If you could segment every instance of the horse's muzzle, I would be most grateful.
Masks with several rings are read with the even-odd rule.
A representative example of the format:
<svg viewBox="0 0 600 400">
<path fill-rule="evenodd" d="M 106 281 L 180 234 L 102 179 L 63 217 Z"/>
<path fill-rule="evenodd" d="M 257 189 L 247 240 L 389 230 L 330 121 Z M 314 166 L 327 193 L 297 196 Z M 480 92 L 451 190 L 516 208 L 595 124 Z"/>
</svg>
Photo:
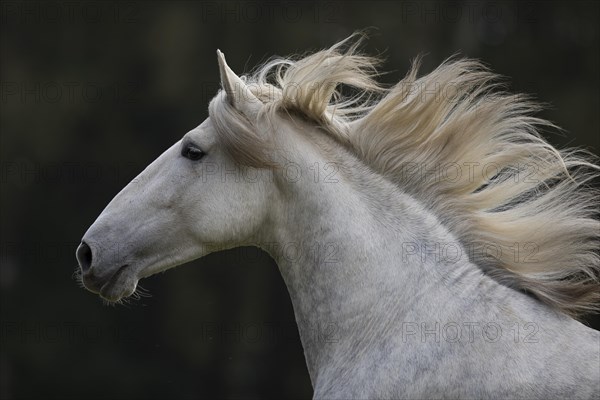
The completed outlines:
<svg viewBox="0 0 600 400">
<path fill-rule="evenodd" d="M 118 267 L 106 266 L 102 266 L 95 262 L 93 251 L 91 247 L 83 240 L 76 250 L 76 257 L 81 271 L 82 281 L 86 289 L 97 294 L 102 292 L 103 287 L 110 285 L 111 281 L 115 280 L 121 271 L 125 269 L 128 265 L 123 265 Z"/>
</svg>

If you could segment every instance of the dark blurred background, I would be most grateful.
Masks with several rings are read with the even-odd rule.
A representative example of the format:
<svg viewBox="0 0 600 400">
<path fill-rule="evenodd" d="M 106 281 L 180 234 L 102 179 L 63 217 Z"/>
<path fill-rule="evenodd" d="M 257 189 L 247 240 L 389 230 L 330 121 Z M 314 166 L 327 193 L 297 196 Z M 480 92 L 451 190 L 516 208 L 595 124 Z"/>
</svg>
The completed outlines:
<svg viewBox="0 0 600 400">
<path fill-rule="evenodd" d="M 459 2 L 445 3 L 410 1 L 228 2 L 143 2 L 137 1 L 31 2 L 3 1 L 1 7 L 1 126 L 0 395 L 1 399 L 26 398 L 193 398 L 211 396 L 227 398 L 271 397 L 308 398 L 312 392 L 288 294 L 274 262 L 263 253 L 250 247 L 211 255 L 141 283 L 153 296 L 125 306 L 107 307 L 97 297 L 78 287 L 72 276 L 76 263 L 74 253 L 80 238 L 111 198 L 160 153 L 207 117 L 207 105 L 219 86 L 215 49 L 221 48 L 235 72 L 243 73 L 273 55 L 285 55 L 328 47 L 358 29 L 373 27 L 365 51 L 386 56 L 384 82 L 399 81 L 415 55 L 425 53 L 424 73 L 455 52 L 481 59 L 495 71 L 510 78 L 512 90 L 530 93 L 550 107 L 540 114 L 566 129 L 566 134 L 548 133 L 547 140 L 558 146 L 581 146 L 599 154 L 599 4 L 595 1 L 545 2 Z M 586 320 L 598 329 L 598 318 Z"/>
</svg>

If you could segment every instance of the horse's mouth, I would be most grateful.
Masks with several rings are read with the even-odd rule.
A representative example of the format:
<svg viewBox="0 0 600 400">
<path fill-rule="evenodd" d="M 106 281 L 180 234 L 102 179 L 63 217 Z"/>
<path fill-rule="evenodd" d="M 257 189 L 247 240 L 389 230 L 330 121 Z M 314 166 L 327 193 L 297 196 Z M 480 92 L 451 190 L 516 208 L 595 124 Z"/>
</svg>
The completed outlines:
<svg viewBox="0 0 600 400">
<path fill-rule="evenodd" d="M 127 270 L 130 265 L 125 264 L 114 273 L 110 278 L 102 287 L 100 290 L 100 297 L 111 302 L 117 301 L 132 294 L 135 290 L 136 283 L 133 284 L 133 289 L 131 289 L 131 277 Z"/>
<path fill-rule="evenodd" d="M 103 283 L 97 281 L 89 282 L 84 277 L 84 284 L 86 288 L 92 292 L 97 294 L 104 299 L 110 302 L 116 302 L 123 298 L 131 295 L 135 291 L 137 284 L 137 280 L 129 264 L 125 264 L 117 270 Z"/>
</svg>

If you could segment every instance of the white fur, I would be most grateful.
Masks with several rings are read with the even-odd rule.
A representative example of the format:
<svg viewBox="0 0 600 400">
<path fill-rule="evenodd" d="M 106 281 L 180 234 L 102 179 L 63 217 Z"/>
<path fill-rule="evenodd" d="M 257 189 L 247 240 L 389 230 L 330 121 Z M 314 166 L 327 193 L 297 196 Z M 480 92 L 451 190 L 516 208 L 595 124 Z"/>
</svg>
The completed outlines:
<svg viewBox="0 0 600 400">
<path fill-rule="evenodd" d="M 581 182 L 591 176 L 580 169 L 590 165 L 571 154 L 561 154 L 534 133 L 535 120 L 522 112 L 531 109 L 508 95 L 487 95 L 489 74 L 470 61 L 447 63 L 422 80 L 424 89 L 435 82 L 443 86 L 457 81 L 467 86 L 459 103 L 433 102 L 423 91 L 405 90 L 402 86 L 383 91 L 373 80 L 373 60 L 355 54 L 356 48 L 340 54 L 342 44 L 298 61 L 273 61 L 246 81 L 236 76 L 219 56 L 224 90 L 209 105 L 210 118 L 171 147 L 116 196 L 82 238 L 92 249 L 92 264 L 86 274 L 106 282 L 99 293 L 112 302 L 133 293 L 139 279 L 221 249 L 250 244 L 266 249 L 276 260 L 290 292 L 316 398 L 599 398 L 600 334 L 564 314 L 597 308 L 597 257 L 584 239 L 597 240 L 597 222 L 592 217 L 592 198 Z M 439 182 L 403 178 L 401 171 L 407 162 L 494 160 L 505 166 L 530 157 L 546 167 L 536 178 L 555 179 L 549 189 L 528 194 L 534 185 L 506 180 Z M 505 247 L 513 240 L 536 240 L 547 269 L 539 261 L 530 267 L 500 256 L 477 263 L 468 246 L 491 240 Z M 182 157 L 181 147 L 190 140 L 207 154 L 200 162 Z M 336 98 L 337 83 L 353 84 L 363 91 L 353 98 Z M 525 192 L 528 197 L 508 206 L 504 203 Z M 276 69 L 276 83 L 267 83 L 270 69 Z M 405 82 L 416 82 L 414 69 Z"/>
</svg>

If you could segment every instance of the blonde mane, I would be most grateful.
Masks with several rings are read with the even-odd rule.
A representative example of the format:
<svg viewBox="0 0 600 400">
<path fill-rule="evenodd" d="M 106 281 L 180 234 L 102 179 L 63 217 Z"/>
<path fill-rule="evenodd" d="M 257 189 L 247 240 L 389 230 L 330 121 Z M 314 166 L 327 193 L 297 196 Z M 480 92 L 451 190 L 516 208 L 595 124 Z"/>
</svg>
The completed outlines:
<svg viewBox="0 0 600 400">
<path fill-rule="evenodd" d="M 590 161 L 592 156 L 580 150 L 557 150 L 540 136 L 540 129 L 557 127 L 531 114 L 540 108 L 523 96 L 503 92 L 497 76 L 475 60 L 450 58 L 428 75 L 418 77 L 419 59 L 415 61 L 405 78 L 391 88 L 384 88 L 375 81 L 377 60 L 360 54 L 357 49 L 360 42 L 354 35 L 330 48 L 297 60 L 277 59 L 268 62 L 245 80 L 252 93 L 265 103 L 262 114 L 281 112 L 314 121 L 339 142 L 350 149 L 365 163 L 430 209 L 470 252 L 471 261 L 502 283 L 534 295 L 542 301 L 572 316 L 600 310 L 600 273 L 598 203 L 599 194 L 592 181 L 599 176 L 599 167 Z M 269 157 L 269 138 L 260 135 L 225 103 L 214 99 L 209 110 L 223 144 L 240 163 L 257 167 L 272 166 Z"/>
</svg>

